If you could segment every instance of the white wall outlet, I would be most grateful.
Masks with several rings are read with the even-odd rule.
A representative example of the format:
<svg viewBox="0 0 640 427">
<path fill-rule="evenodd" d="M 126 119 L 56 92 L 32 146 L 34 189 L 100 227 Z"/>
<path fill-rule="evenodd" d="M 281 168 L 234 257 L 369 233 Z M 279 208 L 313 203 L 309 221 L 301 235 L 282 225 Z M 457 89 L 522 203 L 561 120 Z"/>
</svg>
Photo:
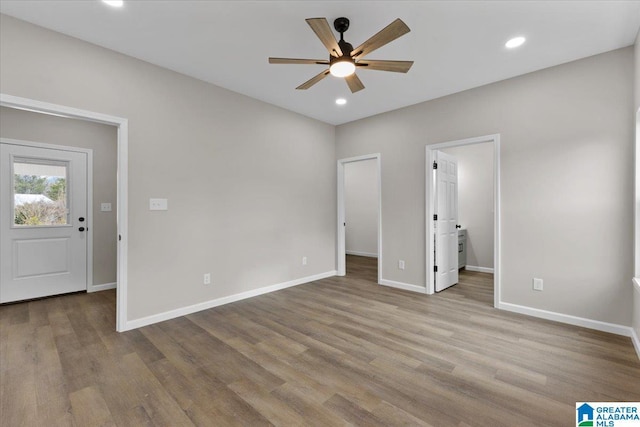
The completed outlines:
<svg viewBox="0 0 640 427">
<path fill-rule="evenodd" d="M 404 270 L 405 268 L 405 261 L 403 260 L 399 260 L 398 263 L 398 267 L 400 270 Z"/>
<path fill-rule="evenodd" d="M 307 265 L 307 257 L 305 256 L 303 257 L 302 258 L 302 265 Z"/>
<path fill-rule="evenodd" d="M 207 285 L 211 284 L 211 274 L 209 273 L 205 273 L 203 278 L 203 282 L 206 286 Z"/>
<path fill-rule="evenodd" d="M 155 198 L 150 198 L 149 201 L 149 209 L 152 210 L 168 210 L 168 201 L 167 199 Z"/>
<path fill-rule="evenodd" d="M 101 203 L 101 212 L 110 212 L 112 211 L 112 207 L 111 203 Z"/>
<path fill-rule="evenodd" d="M 543 279 L 537 278 L 533 278 L 533 290 L 539 291 L 543 291 Z"/>
</svg>

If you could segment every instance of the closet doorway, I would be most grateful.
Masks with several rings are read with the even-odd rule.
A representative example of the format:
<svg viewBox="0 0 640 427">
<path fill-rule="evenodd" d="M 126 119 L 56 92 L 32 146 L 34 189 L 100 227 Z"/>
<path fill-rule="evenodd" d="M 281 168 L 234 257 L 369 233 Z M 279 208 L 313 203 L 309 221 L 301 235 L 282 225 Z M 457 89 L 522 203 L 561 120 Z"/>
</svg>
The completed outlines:
<svg viewBox="0 0 640 427">
<path fill-rule="evenodd" d="M 380 153 L 366 155 L 338 160 L 338 204 L 337 232 L 338 240 L 337 257 L 338 275 L 343 276 L 347 274 L 347 256 L 351 257 L 353 267 L 360 270 L 365 275 L 372 270 L 371 265 L 377 265 L 376 283 L 380 284 L 382 259 L 381 230 L 381 162 Z M 371 261 L 377 257 L 377 262 Z"/>
</svg>

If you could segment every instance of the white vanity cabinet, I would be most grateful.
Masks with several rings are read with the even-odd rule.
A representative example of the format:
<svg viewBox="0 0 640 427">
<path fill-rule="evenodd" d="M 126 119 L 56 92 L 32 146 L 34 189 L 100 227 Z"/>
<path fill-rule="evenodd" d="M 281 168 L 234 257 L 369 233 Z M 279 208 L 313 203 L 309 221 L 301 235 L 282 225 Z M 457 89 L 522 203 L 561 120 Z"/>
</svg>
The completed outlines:
<svg viewBox="0 0 640 427">
<path fill-rule="evenodd" d="M 466 266 L 467 258 L 466 253 L 467 241 L 467 234 L 466 230 L 462 229 L 458 231 L 458 269 L 464 268 Z"/>
</svg>

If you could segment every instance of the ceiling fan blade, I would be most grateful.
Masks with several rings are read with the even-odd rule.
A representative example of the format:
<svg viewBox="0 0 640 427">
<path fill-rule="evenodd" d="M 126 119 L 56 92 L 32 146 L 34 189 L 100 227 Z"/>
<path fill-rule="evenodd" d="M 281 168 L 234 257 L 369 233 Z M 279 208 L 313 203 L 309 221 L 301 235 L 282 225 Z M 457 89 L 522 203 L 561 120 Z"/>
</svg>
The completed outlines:
<svg viewBox="0 0 640 427">
<path fill-rule="evenodd" d="M 339 57 L 343 55 L 342 51 L 338 44 L 326 18 L 309 18 L 305 20 L 315 33 L 320 40 L 324 45 L 332 56 Z"/>
<path fill-rule="evenodd" d="M 365 69 L 377 70 L 403 73 L 407 73 L 413 64 L 413 61 L 406 61 L 384 60 L 361 60 L 356 63 L 356 67 L 361 67 Z"/>
<path fill-rule="evenodd" d="M 329 70 L 327 69 L 312 78 L 306 82 L 297 87 L 296 89 L 300 90 L 304 90 L 308 89 L 323 79 L 329 74 Z"/>
<path fill-rule="evenodd" d="M 355 73 L 345 77 L 345 81 L 346 81 L 352 93 L 358 92 L 359 91 L 365 88 L 365 87 L 361 81 Z"/>
<path fill-rule="evenodd" d="M 269 64 L 315 64 L 328 65 L 330 61 L 326 60 L 306 59 L 282 58 L 277 58 L 269 57 Z"/>
<path fill-rule="evenodd" d="M 355 59 L 364 57 L 375 50 L 385 45 L 411 31 L 409 28 L 402 20 L 398 18 L 366 41 L 351 52 L 351 56 Z"/>
</svg>

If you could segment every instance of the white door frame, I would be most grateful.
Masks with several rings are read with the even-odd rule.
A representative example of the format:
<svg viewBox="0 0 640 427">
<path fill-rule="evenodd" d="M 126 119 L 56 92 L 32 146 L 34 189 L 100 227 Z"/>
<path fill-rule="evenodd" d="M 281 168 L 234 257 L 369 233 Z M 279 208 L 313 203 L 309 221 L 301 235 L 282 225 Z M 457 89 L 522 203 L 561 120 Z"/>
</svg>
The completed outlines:
<svg viewBox="0 0 640 427">
<path fill-rule="evenodd" d="M 500 266 L 501 262 L 500 239 L 500 208 L 501 204 L 500 197 L 500 134 L 489 135 L 445 142 L 426 146 L 426 170 L 425 174 L 426 184 L 425 192 L 426 212 L 425 222 L 426 226 L 426 284 L 427 294 L 434 294 L 434 265 L 433 256 L 435 248 L 433 240 L 434 228 L 433 224 L 434 204 L 432 191 L 433 185 L 433 163 L 435 159 L 435 151 L 447 148 L 483 143 L 492 143 L 494 156 L 494 307 L 498 307 L 500 301 L 501 283 Z"/>
<path fill-rule="evenodd" d="M 635 147 L 635 190 L 634 213 L 635 228 L 634 235 L 634 276 L 637 280 L 637 283 L 640 288 L 640 107 L 636 112 L 636 124 Z"/>
<path fill-rule="evenodd" d="M 93 150 L 91 149 L 59 145 L 37 142 L 4 138 L 0 138 L 0 142 L 19 146 L 39 148 L 66 151 L 83 153 L 87 155 L 87 206 L 86 211 L 87 223 L 92 225 L 87 227 L 86 240 L 87 247 L 86 252 L 87 259 L 86 262 L 86 288 L 87 292 L 94 292 L 93 285 L 93 192 Z"/>
<path fill-rule="evenodd" d="M 354 157 L 341 159 L 337 161 L 337 273 L 338 276 L 346 276 L 346 253 L 345 222 L 345 206 L 344 191 L 345 187 L 344 176 L 344 168 L 347 163 L 369 160 L 375 160 L 377 165 L 378 219 L 377 239 L 378 251 L 378 284 L 381 284 L 382 272 L 382 235 L 381 190 L 381 157 L 380 153 L 375 153 Z"/>
<path fill-rule="evenodd" d="M 130 329 L 127 325 L 127 264 L 128 240 L 128 119 L 113 116 L 75 108 L 0 93 L 0 106 L 39 113 L 77 119 L 111 125 L 117 127 L 117 231 L 119 238 L 117 249 L 117 275 L 116 330 L 120 332 Z"/>
</svg>

